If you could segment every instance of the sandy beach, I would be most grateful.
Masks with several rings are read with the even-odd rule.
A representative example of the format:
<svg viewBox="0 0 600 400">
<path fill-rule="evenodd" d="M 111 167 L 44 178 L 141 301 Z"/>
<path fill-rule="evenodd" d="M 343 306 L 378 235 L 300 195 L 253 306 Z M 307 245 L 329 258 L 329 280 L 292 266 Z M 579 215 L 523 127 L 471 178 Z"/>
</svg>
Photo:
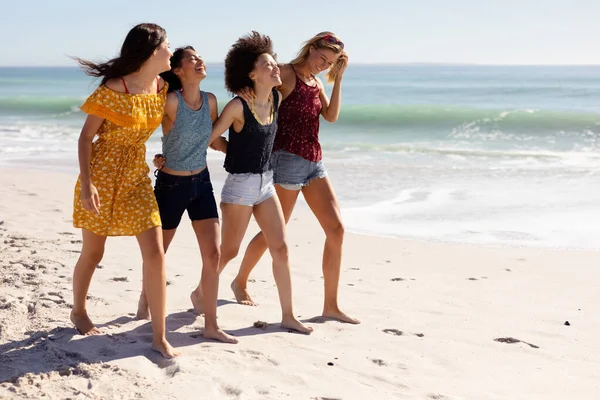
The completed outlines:
<svg viewBox="0 0 600 400">
<path fill-rule="evenodd" d="M 236 305 L 229 285 L 242 258 L 235 259 L 222 274 L 218 310 L 220 327 L 239 338 L 237 346 L 207 341 L 201 335 L 204 320 L 190 312 L 189 294 L 200 278 L 200 255 L 190 226 L 185 218 L 167 255 L 168 299 L 168 338 L 184 355 L 169 362 L 150 350 L 151 332 L 150 322 L 133 320 L 141 283 L 141 259 L 135 238 L 109 238 L 105 256 L 93 279 L 89 297 L 89 315 L 106 334 L 93 337 L 79 337 L 69 321 L 72 271 L 81 248 L 80 233 L 72 227 L 73 174 L 0 168 L 0 398 L 7 399 L 345 399 L 600 399 L 600 330 L 599 253 L 449 244 L 346 234 L 340 291 L 342 309 L 363 321 L 358 327 L 320 319 L 323 295 L 321 264 L 323 234 L 312 214 L 298 209 L 288 229 L 296 314 L 316 330 L 308 337 L 279 329 L 280 311 L 269 258 L 265 256 L 255 271 L 250 289 L 259 307 Z M 258 229 L 252 223 L 243 246 Z M 255 321 L 268 321 L 266 329 L 254 328 Z"/>
</svg>

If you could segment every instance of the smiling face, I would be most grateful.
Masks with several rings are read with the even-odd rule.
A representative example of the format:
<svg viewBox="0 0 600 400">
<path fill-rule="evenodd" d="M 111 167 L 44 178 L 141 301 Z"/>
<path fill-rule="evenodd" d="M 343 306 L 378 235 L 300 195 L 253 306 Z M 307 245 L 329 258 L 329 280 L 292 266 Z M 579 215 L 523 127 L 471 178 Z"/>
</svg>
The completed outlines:
<svg viewBox="0 0 600 400">
<path fill-rule="evenodd" d="M 313 46 L 307 59 L 307 63 L 310 70 L 312 74 L 316 75 L 332 67 L 336 62 L 339 57 L 339 54 L 336 54 L 333 50 L 326 48 L 314 48 Z"/>
<path fill-rule="evenodd" d="M 276 61 L 269 53 L 263 53 L 258 58 L 255 64 L 254 70 L 250 73 L 250 77 L 256 86 L 258 84 L 266 86 L 275 87 L 282 84 L 280 74 L 280 70 Z"/>
<path fill-rule="evenodd" d="M 181 67 L 175 68 L 173 72 L 177 75 L 182 82 L 193 81 L 201 81 L 207 76 L 205 63 L 195 50 L 191 49 L 185 49 L 181 59 Z"/>
</svg>

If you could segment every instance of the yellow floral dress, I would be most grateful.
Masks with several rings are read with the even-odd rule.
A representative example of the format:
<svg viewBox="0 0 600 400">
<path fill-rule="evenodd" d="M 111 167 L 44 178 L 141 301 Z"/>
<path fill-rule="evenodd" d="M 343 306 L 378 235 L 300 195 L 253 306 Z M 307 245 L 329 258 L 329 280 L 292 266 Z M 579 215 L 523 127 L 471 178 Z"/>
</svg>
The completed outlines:
<svg viewBox="0 0 600 400">
<path fill-rule="evenodd" d="M 75 228 L 83 228 L 102 236 L 135 236 L 153 227 L 161 226 L 159 211 L 149 176 L 149 170 L 146 160 L 146 148 L 145 143 L 160 124 L 163 117 L 167 91 L 166 84 L 158 94 L 132 94 L 116 92 L 102 85 L 89 97 L 81 107 L 83 112 L 105 118 L 97 133 L 98 139 L 93 143 L 91 159 L 91 181 L 99 192 L 100 206 L 98 216 L 84 209 L 82 205 L 80 195 L 81 183 L 79 177 L 75 188 L 73 221 Z"/>
</svg>

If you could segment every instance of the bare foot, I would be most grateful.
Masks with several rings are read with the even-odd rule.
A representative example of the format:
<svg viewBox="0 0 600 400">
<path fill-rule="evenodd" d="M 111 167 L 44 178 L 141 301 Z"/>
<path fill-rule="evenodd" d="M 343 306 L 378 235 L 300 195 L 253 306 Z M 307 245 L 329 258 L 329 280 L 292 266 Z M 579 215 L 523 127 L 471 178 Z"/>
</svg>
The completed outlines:
<svg viewBox="0 0 600 400">
<path fill-rule="evenodd" d="M 203 315 L 204 314 L 203 307 L 203 296 L 202 292 L 197 289 L 191 293 L 190 298 L 191 301 L 193 305 L 193 307 L 195 314 L 199 315 Z"/>
<path fill-rule="evenodd" d="M 338 309 L 334 310 L 324 310 L 322 314 L 323 317 L 338 320 L 338 321 L 353 324 L 360 324 L 359 320 L 351 317 L 344 313 Z"/>
<path fill-rule="evenodd" d="M 98 335 L 104 333 L 97 328 L 95 326 L 89 318 L 85 311 L 81 314 L 76 314 L 71 310 L 70 319 L 75 326 L 79 333 L 86 336 L 91 335 Z"/>
<path fill-rule="evenodd" d="M 167 339 L 163 339 L 160 341 L 153 341 L 152 345 L 152 349 L 155 351 L 159 352 L 162 356 L 168 359 L 171 359 L 181 355 L 181 353 L 175 350 L 166 340 Z"/>
<path fill-rule="evenodd" d="M 141 293 L 138 303 L 138 307 L 136 315 L 136 319 L 138 319 L 143 320 L 141 319 L 149 320 L 150 318 L 149 306 L 147 301 L 144 295 L 142 294 Z"/>
<path fill-rule="evenodd" d="M 283 319 L 281 323 L 281 327 L 284 329 L 288 329 L 296 331 L 300 333 L 309 334 L 313 332 L 313 328 L 312 327 L 308 327 L 298 320 L 294 317 L 287 319 Z"/>
<path fill-rule="evenodd" d="M 226 333 L 219 328 L 205 328 L 203 334 L 204 337 L 208 339 L 212 339 L 226 343 L 234 344 L 238 343 L 238 339 L 233 336 Z"/>
<path fill-rule="evenodd" d="M 233 292 L 238 303 L 244 305 L 252 306 L 256 306 L 257 304 L 253 301 L 245 287 L 243 288 L 238 285 L 236 281 L 237 280 L 233 280 L 230 286 Z"/>
</svg>

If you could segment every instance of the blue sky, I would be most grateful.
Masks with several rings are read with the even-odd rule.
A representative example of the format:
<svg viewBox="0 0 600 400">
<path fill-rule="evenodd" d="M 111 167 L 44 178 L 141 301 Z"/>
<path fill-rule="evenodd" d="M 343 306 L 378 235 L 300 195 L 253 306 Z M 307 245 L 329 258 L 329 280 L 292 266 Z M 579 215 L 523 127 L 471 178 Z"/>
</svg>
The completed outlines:
<svg viewBox="0 0 600 400">
<path fill-rule="evenodd" d="M 138 22 L 156 22 L 165 28 L 174 47 L 191 43 L 208 62 L 221 62 L 230 45 L 240 36 L 253 29 L 272 36 L 280 61 L 288 61 L 294 56 L 302 42 L 324 29 L 336 32 L 346 44 L 351 63 L 392 63 L 425 62 L 498 64 L 600 64 L 599 40 L 600 36 L 600 0 L 386 0 L 327 0 L 320 3 L 291 1 L 233 0 L 179 0 L 163 1 L 147 0 L 59 1 L 37 0 L 21 1 L 11 0 L 0 11 L 1 66 L 46 65 L 75 65 L 66 55 L 92 59 L 107 58 L 116 55 L 128 30 Z"/>
</svg>

